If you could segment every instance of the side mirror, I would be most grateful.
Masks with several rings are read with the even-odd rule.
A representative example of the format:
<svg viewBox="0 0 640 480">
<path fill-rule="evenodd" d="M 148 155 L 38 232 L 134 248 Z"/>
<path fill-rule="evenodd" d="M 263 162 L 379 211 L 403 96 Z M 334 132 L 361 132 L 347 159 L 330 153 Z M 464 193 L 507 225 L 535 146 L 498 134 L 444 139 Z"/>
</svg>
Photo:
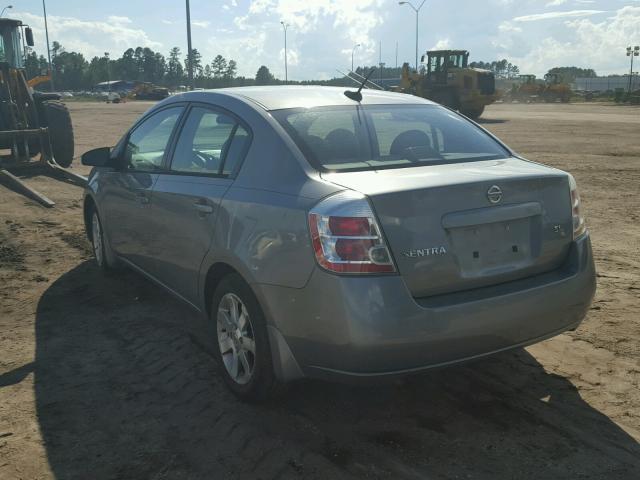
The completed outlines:
<svg viewBox="0 0 640 480">
<path fill-rule="evenodd" d="M 33 47 L 34 45 L 34 40 L 32 28 L 28 27 L 26 28 L 25 29 L 25 38 L 26 42 L 29 47 Z"/>
<path fill-rule="evenodd" d="M 81 163 L 88 166 L 101 167 L 109 166 L 111 162 L 111 147 L 102 147 L 95 149 L 91 150 L 85 153 L 81 157 Z"/>
</svg>

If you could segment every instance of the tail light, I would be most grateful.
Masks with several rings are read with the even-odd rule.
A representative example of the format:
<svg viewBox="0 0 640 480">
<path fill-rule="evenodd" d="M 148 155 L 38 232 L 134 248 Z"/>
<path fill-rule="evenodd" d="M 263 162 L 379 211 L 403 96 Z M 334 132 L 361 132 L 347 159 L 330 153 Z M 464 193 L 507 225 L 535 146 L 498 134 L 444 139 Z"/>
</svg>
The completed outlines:
<svg viewBox="0 0 640 480">
<path fill-rule="evenodd" d="M 581 212 L 581 202 L 580 197 L 574 177 L 569 174 L 569 181 L 571 202 L 573 229 L 573 238 L 574 240 L 586 232 L 586 224 Z"/>
<path fill-rule="evenodd" d="M 340 273 L 394 273 L 396 270 L 378 224 L 369 203 L 362 194 L 351 191 L 344 191 L 324 199 L 309 212 L 309 224 L 313 247 L 317 261 L 322 267 L 330 271 Z"/>
</svg>

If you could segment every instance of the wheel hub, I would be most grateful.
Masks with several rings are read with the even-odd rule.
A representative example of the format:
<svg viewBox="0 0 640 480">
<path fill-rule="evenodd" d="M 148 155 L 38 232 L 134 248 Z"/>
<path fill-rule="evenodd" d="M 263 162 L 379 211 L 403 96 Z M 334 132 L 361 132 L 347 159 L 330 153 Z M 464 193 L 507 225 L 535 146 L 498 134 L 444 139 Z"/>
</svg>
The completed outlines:
<svg viewBox="0 0 640 480">
<path fill-rule="evenodd" d="M 242 384 L 248 383 L 253 375 L 255 363 L 255 347 L 254 332 L 249 313 L 241 299 L 233 293 L 227 293 L 220 300 L 217 313 L 217 334 L 220 351 L 225 368 L 230 377 L 237 383 Z"/>
</svg>

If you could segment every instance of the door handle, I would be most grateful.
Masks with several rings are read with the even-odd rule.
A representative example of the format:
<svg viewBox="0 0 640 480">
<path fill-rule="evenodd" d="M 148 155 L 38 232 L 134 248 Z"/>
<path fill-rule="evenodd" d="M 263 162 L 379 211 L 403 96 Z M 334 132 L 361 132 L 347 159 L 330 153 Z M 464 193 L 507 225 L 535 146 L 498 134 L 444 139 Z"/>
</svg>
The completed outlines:
<svg viewBox="0 0 640 480">
<path fill-rule="evenodd" d="M 136 197 L 139 203 L 144 204 L 149 204 L 150 200 L 148 196 L 144 193 L 140 192 L 136 194 Z"/>
<path fill-rule="evenodd" d="M 210 205 L 205 203 L 195 202 L 193 205 L 197 211 L 203 214 L 210 214 L 214 212 L 213 206 Z"/>
</svg>

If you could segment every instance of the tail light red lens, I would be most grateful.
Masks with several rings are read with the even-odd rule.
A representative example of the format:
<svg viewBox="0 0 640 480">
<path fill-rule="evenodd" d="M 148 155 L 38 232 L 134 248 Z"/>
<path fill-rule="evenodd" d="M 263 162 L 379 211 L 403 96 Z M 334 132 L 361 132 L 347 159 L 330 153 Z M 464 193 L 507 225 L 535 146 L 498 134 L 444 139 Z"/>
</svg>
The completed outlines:
<svg viewBox="0 0 640 480">
<path fill-rule="evenodd" d="M 330 271 L 340 273 L 392 273 L 396 270 L 378 224 L 366 198 L 357 192 L 345 191 L 322 200 L 309 214 L 309 225 L 314 250 L 318 263 L 324 268 Z"/>
<path fill-rule="evenodd" d="M 336 241 L 335 250 L 339 257 L 344 260 L 351 261 L 360 261 L 367 258 L 369 249 L 373 246 L 372 240 L 362 239 L 351 239 L 341 238 Z"/>
<path fill-rule="evenodd" d="M 359 217 L 329 217 L 329 228 L 334 235 L 355 236 L 365 236 L 370 234 L 370 226 L 367 218 Z"/>
</svg>

